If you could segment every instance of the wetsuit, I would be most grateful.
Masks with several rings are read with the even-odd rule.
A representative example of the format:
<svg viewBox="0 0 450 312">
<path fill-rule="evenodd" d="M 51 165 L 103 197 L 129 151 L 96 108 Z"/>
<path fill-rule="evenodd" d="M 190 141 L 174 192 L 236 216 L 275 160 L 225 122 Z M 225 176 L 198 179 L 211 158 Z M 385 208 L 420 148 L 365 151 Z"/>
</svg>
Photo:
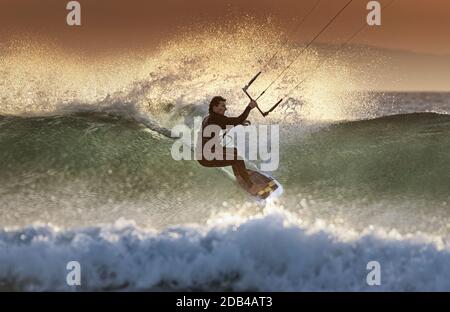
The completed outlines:
<svg viewBox="0 0 450 312">
<path fill-rule="evenodd" d="M 198 160 L 201 165 L 207 167 L 220 167 L 231 166 L 236 177 L 241 177 L 249 189 L 252 185 L 252 183 L 247 172 L 244 161 L 238 158 L 238 156 L 236 148 L 227 148 L 223 147 L 223 158 L 209 160 L 204 158 L 203 156 Z M 198 146 L 202 152 L 205 145 L 213 137 L 208 137 L 204 135 L 204 130 L 207 126 L 212 125 L 218 126 L 222 129 L 226 129 L 229 126 L 233 126 L 242 125 L 246 120 L 251 110 L 251 109 L 248 105 L 243 113 L 237 117 L 229 117 L 212 112 L 204 118 L 202 123 L 201 140 L 198 141 L 202 144 Z"/>
</svg>

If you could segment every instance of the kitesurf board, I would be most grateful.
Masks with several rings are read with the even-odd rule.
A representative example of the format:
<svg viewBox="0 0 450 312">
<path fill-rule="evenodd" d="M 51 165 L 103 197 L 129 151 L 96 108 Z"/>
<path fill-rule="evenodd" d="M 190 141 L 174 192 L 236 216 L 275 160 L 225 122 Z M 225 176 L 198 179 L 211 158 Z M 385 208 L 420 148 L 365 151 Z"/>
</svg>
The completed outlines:
<svg viewBox="0 0 450 312">
<path fill-rule="evenodd" d="M 239 185 L 253 197 L 258 200 L 265 200 L 274 195 L 280 195 L 282 192 L 282 188 L 280 184 L 276 180 L 269 176 L 257 171 L 247 169 L 250 178 L 253 183 L 263 184 L 266 186 L 256 194 L 251 194 L 240 176 L 237 177 L 237 181 Z"/>
</svg>

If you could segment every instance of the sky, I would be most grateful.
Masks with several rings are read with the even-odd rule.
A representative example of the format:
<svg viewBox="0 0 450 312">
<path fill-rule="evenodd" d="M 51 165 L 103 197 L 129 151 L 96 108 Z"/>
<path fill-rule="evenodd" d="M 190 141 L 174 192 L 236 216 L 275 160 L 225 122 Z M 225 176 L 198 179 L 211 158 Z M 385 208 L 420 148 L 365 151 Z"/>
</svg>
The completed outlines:
<svg viewBox="0 0 450 312">
<path fill-rule="evenodd" d="M 290 35 L 289 40 L 294 43 L 306 44 L 349 0 L 167 0 L 160 1 L 146 0 L 80 0 L 82 25 L 78 27 L 71 27 L 66 24 L 66 0 L 0 0 L 0 52 L 4 43 L 13 42 L 18 38 L 30 38 L 36 41 L 50 40 L 61 48 L 75 53 L 80 50 L 85 54 L 118 53 L 143 49 L 150 52 L 154 47 L 163 46 L 164 41 L 187 31 L 191 33 L 209 26 L 225 25 L 251 19 L 256 23 L 264 25 L 274 25 L 283 32 Z M 368 27 L 353 40 L 353 44 L 368 45 L 385 52 L 387 62 L 380 68 L 385 76 L 375 88 L 379 89 L 418 90 L 450 90 L 450 0 L 380 0 L 382 6 L 390 5 L 382 11 L 382 26 Z M 327 30 L 318 39 L 319 43 L 338 44 L 344 41 L 366 22 L 368 0 L 354 0 L 351 4 Z M 318 1 L 318 5 L 302 26 L 300 32 L 290 32 L 313 6 Z M 405 81 L 394 86 L 390 81 Z"/>
<path fill-rule="evenodd" d="M 49 37 L 58 41 L 69 48 L 105 49 L 152 45 L 156 44 L 163 38 L 175 33 L 182 27 L 187 27 L 195 23 L 219 23 L 223 21 L 238 20 L 244 16 L 251 16 L 263 20 L 270 19 L 287 30 L 291 29 L 307 10 L 313 6 L 316 0 L 171 0 L 158 1 L 138 0 L 80 0 L 82 11 L 82 27 L 68 27 L 65 22 L 67 11 L 65 6 L 68 1 L 56 0 L 0 0 L 0 36 L 7 39 L 13 34 L 28 34 Z M 450 0 L 395 0 L 393 4 L 382 13 L 382 26 L 372 28 L 357 38 L 355 42 L 393 49 L 398 49 L 431 54 L 450 54 Z M 367 14 L 367 0 L 354 0 L 350 7 L 320 39 L 324 42 L 332 42 L 338 38 L 343 37 L 364 22 Z M 304 26 L 303 33 L 313 33 L 347 2 L 347 0 L 322 0 L 315 12 Z M 382 6 L 392 0 L 382 0 Z M 291 38 L 300 42 L 306 38 Z"/>
</svg>

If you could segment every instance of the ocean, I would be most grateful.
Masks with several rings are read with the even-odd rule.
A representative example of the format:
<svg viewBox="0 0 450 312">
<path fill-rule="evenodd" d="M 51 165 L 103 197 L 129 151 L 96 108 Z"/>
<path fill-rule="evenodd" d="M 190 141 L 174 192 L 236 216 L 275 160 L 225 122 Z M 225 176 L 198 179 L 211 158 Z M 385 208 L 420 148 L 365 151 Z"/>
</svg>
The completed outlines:
<svg viewBox="0 0 450 312">
<path fill-rule="evenodd" d="M 3 114 L 0 121 L 0 290 L 75 290 L 66 284 L 67 262 L 74 260 L 81 264 L 82 283 L 77 290 L 190 290 L 323 291 L 450 291 L 450 283 L 450 93 L 391 93 L 369 92 L 371 115 L 335 120 L 304 118 L 301 113 L 290 120 L 276 117 L 267 122 L 280 124 L 280 167 L 271 174 L 284 186 L 283 196 L 263 204 L 254 202 L 220 170 L 201 167 L 196 161 L 176 161 L 171 158 L 170 149 L 174 139 L 169 137 L 169 127 L 181 121 L 188 125 L 193 117 L 206 114 L 206 105 L 168 106 L 153 115 L 142 113 L 135 105 L 118 101 L 86 105 L 72 105 L 70 110 L 31 114 Z M 366 283 L 368 261 L 378 261 L 381 266 L 381 285 L 374 287 Z M 240 107 L 232 106 L 232 112 L 238 112 Z"/>
<path fill-rule="evenodd" d="M 450 92 L 373 92 L 380 81 L 394 90 L 399 77 L 407 86 L 408 74 L 393 66 L 384 74 L 389 53 L 353 45 L 337 54 L 331 45 L 312 46 L 305 52 L 301 44 L 283 44 L 284 34 L 274 25 L 259 25 L 255 19 L 237 23 L 230 21 L 217 29 L 212 26 L 183 31 L 154 49 L 123 52 L 106 51 L 97 55 L 63 50 L 56 42 L 28 38 L 4 41 L 0 48 L 0 290 L 37 291 L 229 290 L 280 291 L 450 291 Z M 263 73 L 248 90 L 255 97 L 301 52 L 300 57 L 257 103 L 266 111 L 281 98 L 286 99 L 265 119 L 255 110 L 248 116 L 253 125 L 279 125 L 279 168 L 269 173 L 282 184 L 284 192 L 279 198 L 262 203 L 254 202 L 223 170 L 202 167 L 194 160 L 177 161 L 172 158 L 170 129 L 178 125 L 192 126 L 195 117 L 205 117 L 211 97 L 221 95 L 227 99 L 228 115 L 237 116 L 249 102 L 241 88 L 263 67 Z M 81 285 L 67 285 L 67 263 L 77 260 L 81 269 Z M 380 265 L 380 285 L 371 286 L 366 282 L 374 260 Z M 265 64 L 279 46 L 284 46 L 270 64 Z"/>
</svg>

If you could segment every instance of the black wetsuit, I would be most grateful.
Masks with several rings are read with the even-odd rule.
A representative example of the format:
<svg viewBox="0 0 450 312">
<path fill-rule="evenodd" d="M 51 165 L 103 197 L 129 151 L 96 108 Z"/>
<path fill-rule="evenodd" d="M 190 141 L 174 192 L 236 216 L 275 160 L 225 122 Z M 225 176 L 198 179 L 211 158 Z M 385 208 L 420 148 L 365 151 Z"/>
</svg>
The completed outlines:
<svg viewBox="0 0 450 312">
<path fill-rule="evenodd" d="M 227 148 L 223 147 L 223 157 L 220 159 L 215 159 L 209 160 L 202 157 L 202 159 L 198 160 L 201 165 L 207 167 L 220 167 L 231 166 L 236 177 L 240 176 L 248 187 L 252 187 L 252 183 L 247 172 L 244 161 L 238 158 L 237 151 L 235 148 Z M 202 120 L 201 143 L 202 152 L 206 143 L 213 138 L 207 137 L 203 135 L 205 128 L 210 125 L 216 125 L 225 130 L 229 126 L 233 126 L 242 125 L 247 118 L 251 110 L 251 109 L 248 105 L 243 113 L 237 117 L 229 117 L 212 112 Z M 230 156 L 224 156 L 232 154 L 233 156 L 231 160 L 227 159 L 232 157 Z"/>
</svg>

